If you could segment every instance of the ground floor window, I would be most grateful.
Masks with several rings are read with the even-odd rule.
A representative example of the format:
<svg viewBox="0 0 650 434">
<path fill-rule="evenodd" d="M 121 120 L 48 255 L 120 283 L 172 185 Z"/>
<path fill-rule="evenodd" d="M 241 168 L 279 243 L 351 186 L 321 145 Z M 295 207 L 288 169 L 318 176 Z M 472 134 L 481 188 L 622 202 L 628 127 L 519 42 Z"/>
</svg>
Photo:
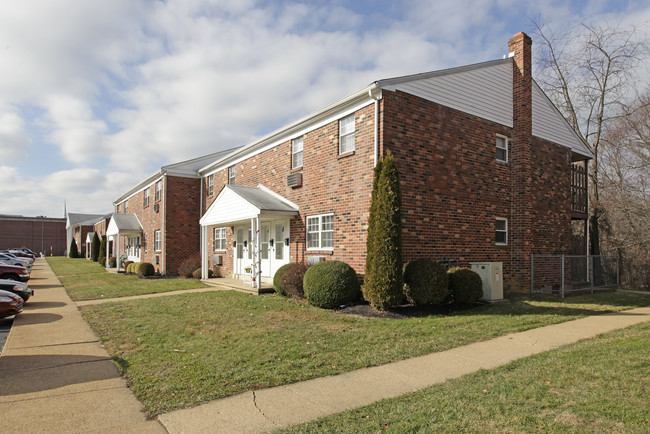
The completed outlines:
<svg viewBox="0 0 650 434">
<path fill-rule="evenodd" d="M 323 214 L 325 215 L 307 216 L 307 248 L 316 250 L 321 249 L 333 249 L 333 226 L 334 218 L 333 214 Z"/>
<path fill-rule="evenodd" d="M 226 250 L 226 228 L 214 228 L 214 233 L 213 250 L 216 251 L 222 250 Z"/>
<path fill-rule="evenodd" d="M 161 250 L 161 232 L 162 231 L 158 230 L 154 232 L 154 248 L 156 252 L 160 252 Z"/>
</svg>

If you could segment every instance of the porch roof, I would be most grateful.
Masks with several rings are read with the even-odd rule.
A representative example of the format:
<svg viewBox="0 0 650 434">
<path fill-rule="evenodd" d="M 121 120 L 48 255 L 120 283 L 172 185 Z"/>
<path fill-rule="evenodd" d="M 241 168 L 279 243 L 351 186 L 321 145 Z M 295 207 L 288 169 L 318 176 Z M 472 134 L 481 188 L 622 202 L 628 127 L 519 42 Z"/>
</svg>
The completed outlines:
<svg viewBox="0 0 650 434">
<path fill-rule="evenodd" d="M 220 224 L 230 224 L 258 217 L 265 217 L 294 216 L 299 214 L 299 207 L 282 196 L 275 193 L 262 185 L 255 187 L 249 187 L 226 185 L 206 212 L 200 221 L 201 226 L 208 226 Z"/>
<path fill-rule="evenodd" d="M 107 236 L 122 235 L 138 235 L 142 233 L 143 229 L 139 220 L 135 214 L 114 214 L 111 218 L 106 233 Z"/>
<path fill-rule="evenodd" d="M 95 233 L 93 232 L 88 232 L 86 239 L 86 242 L 92 242 L 93 238 Z"/>
</svg>

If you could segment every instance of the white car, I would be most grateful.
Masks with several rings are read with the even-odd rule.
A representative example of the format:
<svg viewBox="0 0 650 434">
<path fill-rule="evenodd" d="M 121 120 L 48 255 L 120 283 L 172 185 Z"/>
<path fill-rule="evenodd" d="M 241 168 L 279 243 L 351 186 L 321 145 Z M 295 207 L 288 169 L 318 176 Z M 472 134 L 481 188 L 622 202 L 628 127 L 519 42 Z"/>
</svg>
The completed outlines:
<svg viewBox="0 0 650 434">
<path fill-rule="evenodd" d="M 0 260 L 10 265 L 15 265 L 24 267 L 31 270 L 33 264 L 33 260 L 29 258 L 23 258 L 15 256 L 9 253 L 0 252 Z"/>
</svg>

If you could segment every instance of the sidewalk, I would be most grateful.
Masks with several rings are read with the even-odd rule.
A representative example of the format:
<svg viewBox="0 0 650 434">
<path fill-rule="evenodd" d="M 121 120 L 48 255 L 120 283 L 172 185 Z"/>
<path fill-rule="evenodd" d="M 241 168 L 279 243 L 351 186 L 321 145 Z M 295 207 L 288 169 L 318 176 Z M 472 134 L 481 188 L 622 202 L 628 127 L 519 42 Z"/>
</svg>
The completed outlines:
<svg viewBox="0 0 650 434">
<path fill-rule="evenodd" d="M 165 433 L 165 429 L 156 421 L 147 421 L 141 405 L 126 386 L 111 358 L 92 332 L 44 259 L 37 259 L 29 283 L 36 295 L 25 304 L 24 312 L 16 317 L 0 359 L 0 410 L 3 432 L 110 432 Z"/>
</svg>

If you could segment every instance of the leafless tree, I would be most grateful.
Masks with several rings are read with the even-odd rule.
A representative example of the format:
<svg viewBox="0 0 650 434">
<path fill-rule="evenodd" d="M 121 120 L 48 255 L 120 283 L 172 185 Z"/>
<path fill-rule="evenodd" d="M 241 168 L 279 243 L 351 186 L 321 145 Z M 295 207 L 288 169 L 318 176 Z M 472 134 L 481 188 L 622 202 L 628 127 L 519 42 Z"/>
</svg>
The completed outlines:
<svg viewBox="0 0 650 434">
<path fill-rule="evenodd" d="M 648 55 L 648 46 L 644 33 L 635 27 L 627 28 L 605 25 L 594 25 L 582 22 L 556 30 L 535 22 L 536 62 L 536 80 L 574 128 L 583 142 L 595 156 L 589 169 L 590 191 L 590 213 L 591 243 L 590 250 L 593 255 L 600 255 L 600 235 L 599 222 L 604 210 L 601 201 L 602 175 L 602 157 L 603 135 L 623 116 L 627 115 L 627 109 L 637 97 L 636 89 L 639 79 L 638 72 Z"/>
</svg>

